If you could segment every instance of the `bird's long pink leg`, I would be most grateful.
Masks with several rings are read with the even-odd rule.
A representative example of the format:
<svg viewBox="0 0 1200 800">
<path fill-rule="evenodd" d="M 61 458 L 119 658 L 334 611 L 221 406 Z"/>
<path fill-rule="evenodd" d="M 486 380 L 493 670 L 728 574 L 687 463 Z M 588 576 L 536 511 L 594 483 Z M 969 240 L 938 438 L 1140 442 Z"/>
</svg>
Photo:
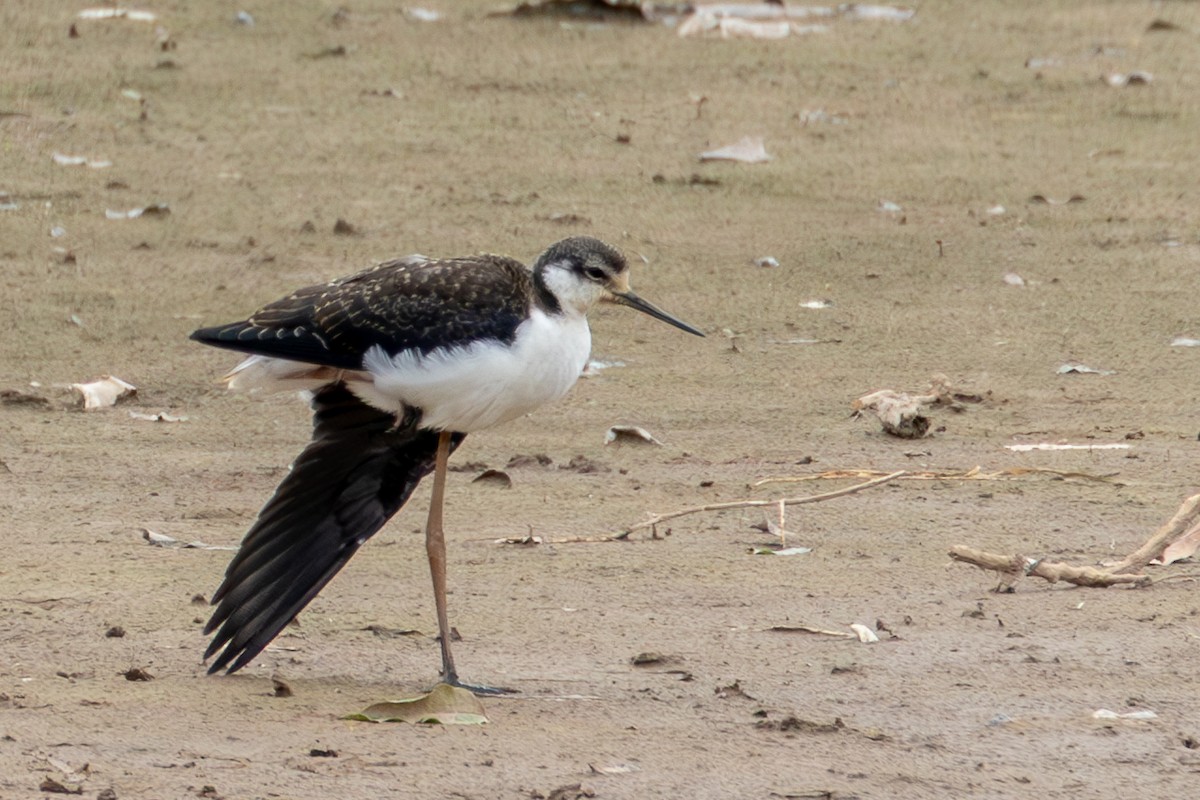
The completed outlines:
<svg viewBox="0 0 1200 800">
<path fill-rule="evenodd" d="M 426 529 L 426 547 L 433 585 L 442 660 L 442 680 L 447 683 L 457 686 L 458 678 L 453 659 L 450 642 L 451 634 L 448 619 L 446 592 L 446 551 L 443 524 L 443 503 L 451 433 L 443 431 L 439 435 L 434 474 L 432 495 Z"/>
</svg>

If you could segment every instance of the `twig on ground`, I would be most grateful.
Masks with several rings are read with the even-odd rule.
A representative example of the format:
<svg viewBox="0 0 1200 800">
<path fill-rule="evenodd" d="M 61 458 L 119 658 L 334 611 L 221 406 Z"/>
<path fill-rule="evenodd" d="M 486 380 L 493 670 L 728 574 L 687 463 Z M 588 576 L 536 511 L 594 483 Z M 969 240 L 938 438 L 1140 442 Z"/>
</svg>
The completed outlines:
<svg viewBox="0 0 1200 800">
<path fill-rule="evenodd" d="M 1042 474 L 1064 479 L 1076 479 L 1112 483 L 1116 473 L 1100 475 L 1076 471 L 1070 471 L 1033 467 L 1010 467 L 994 472 L 983 472 L 981 467 L 977 466 L 969 470 L 940 470 L 906 471 L 901 480 L 927 481 L 932 480 L 1001 480 L 1031 475 Z M 885 475 L 882 471 L 868 470 L 830 470 L 825 472 L 796 476 L 783 476 L 766 478 L 753 483 L 755 487 L 775 483 L 794 483 L 852 477 L 862 478 Z"/>
<path fill-rule="evenodd" d="M 1103 587 L 1121 584 L 1144 586 L 1150 583 L 1151 579 L 1144 575 L 1116 574 L 1112 572 L 1092 567 L 1080 567 L 1064 563 L 1031 558 L 1018 554 L 1009 556 L 977 550 L 957 544 L 948 552 L 952 559 L 1001 573 L 1003 586 L 1011 586 L 1022 577 L 1029 576 L 1040 577 L 1053 584 L 1060 581 L 1082 586 Z"/>
<path fill-rule="evenodd" d="M 647 528 L 653 529 L 664 521 L 696 513 L 743 508 L 750 508 L 777 505 L 781 508 L 788 505 L 797 505 L 827 500 L 859 492 L 882 484 L 904 475 L 906 471 L 898 471 L 846 488 L 816 495 L 795 498 L 754 500 L 742 500 L 708 504 L 659 515 L 654 515 L 646 521 L 634 524 L 614 537 L 619 539 L 627 537 L 635 531 Z"/>
</svg>

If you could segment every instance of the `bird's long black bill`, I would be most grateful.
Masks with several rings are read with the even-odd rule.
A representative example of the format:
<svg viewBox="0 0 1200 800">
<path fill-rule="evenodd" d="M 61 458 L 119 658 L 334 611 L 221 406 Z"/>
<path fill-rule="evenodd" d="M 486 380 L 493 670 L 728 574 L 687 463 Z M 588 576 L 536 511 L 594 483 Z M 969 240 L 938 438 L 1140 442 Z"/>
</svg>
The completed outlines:
<svg viewBox="0 0 1200 800">
<path fill-rule="evenodd" d="M 660 309 L 631 291 L 620 293 L 613 293 L 613 302 L 635 309 L 687 332 L 702 337 L 706 336 L 703 332 Z"/>
</svg>

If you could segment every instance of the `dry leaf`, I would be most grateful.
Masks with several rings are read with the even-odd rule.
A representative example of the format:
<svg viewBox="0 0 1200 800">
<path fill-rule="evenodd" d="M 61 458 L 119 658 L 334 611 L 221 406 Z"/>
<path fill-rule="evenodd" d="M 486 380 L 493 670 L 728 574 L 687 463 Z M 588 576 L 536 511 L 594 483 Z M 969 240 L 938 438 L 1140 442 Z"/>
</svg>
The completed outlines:
<svg viewBox="0 0 1200 800">
<path fill-rule="evenodd" d="M 894 436 L 911 439 L 920 438 L 926 435 L 931 424 L 929 418 L 921 413 L 923 406 L 937 399 L 929 395 L 912 395 L 891 390 L 881 390 L 856 399 L 852 405 L 856 411 L 872 409 L 881 422 L 885 432 Z"/>
<path fill-rule="evenodd" d="M 638 770 L 637 766 L 626 763 L 602 764 L 595 764 L 589 763 L 589 768 L 593 773 L 607 775 L 626 774 L 634 772 Z"/>
<path fill-rule="evenodd" d="M 136 387 L 117 377 L 109 375 L 93 382 L 84 384 L 79 383 L 71 384 L 71 388 L 79 392 L 83 398 L 85 410 L 91 410 L 110 407 L 120 400 L 135 395 L 137 391 Z"/>
<path fill-rule="evenodd" d="M 168 205 L 164 203 L 156 203 L 148 205 L 134 208 L 124 211 L 119 211 L 110 209 L 106 209 L 105 214 L 106 218 L 112 220 L 120 220 L 133 219 L 145 216 L 150 217 L 164 217 L 170 214 L 170 210 Z"/>
<path fill-rule="evenodd" d="M 1161 555 L 1161 562 L 1164 566 L 1193 556 L 1200 547 L 1200 524 L 1191 528 L 1167 547 Z"/>
<path fill-rule="evenodd" d="M 106 7 L 104 8 L 91 8 L 82 10 L 77 13 L 77 18 L 91 20 L 127 19 L 133 21 L 152 22 L 158 19 L 154 13 L 146 11 L 116 7 Z"/>
<path fill-rule="evenodd" d="M 1060 366 L 1055 372 L 1060 375 L 1067 374 L 1093 374 L 1105 376 L 1116 374 L 1114 370 L 1104 370 L 1077 363 L 1067 363 Z"/>
<path fill-rule="evenodd" d="M 58 152 L 54 152 L 51 157 L 55 163 L 64 166 L 86 166 L 93 169 L 98 169 L 107 168 L 112 166 L 112 162 L 106 159 L 92 159 L 86 156 L 76 156 L 68 155 Z"/>
<path fill-rule="evenodd" d="M 130 410 L 129 414 L 132 419 L 141 421 L 164 422 L 186 422 L 189 418 L 185 416 L 177 416 L 162 412 L 155 414 L 147 414 Z"/>
<path fill-rule="evenodd" d="M 771 156 L 766 153 L 763 137 L 746 136 L 733 144 L 703 153 L 698 157 L 702 161 L 726 160 L 747 163 L 761 163 L 771 160 Z"/>
<path fill-rule="evenodd" d="M 373 722 L 407 722 L 417 724 L 454 724 L 477 725 L 488 722 L 481 703 L 469 690 L 440 683 L 431 692 L 417 697 L 373 704 L 360 713 L 349 715 L 346 719 Z"/>
<path fill-rule="evenodd" d="M 512 487 L 512 481 L 509 475 L 501 470 L 491 469 L 486 469 L 482 473 L 472 480 L 472 483 L 481 483 L 507 489 Z"/>
<path fill-rule="evenodd" d="M 858 623 L 854 623 L 849 626 L 857 636 L 860 642 L 865 643 L 875 643 L 879 642 L 879 638 L 875 632 L 865 625 Z"/>
<path fill-rule="evenodd" d="M 1052 198 L 1042 194 L 1034 194 L 1029 199 L 1030 203 L 1052 205 L 1062 205 L 1079 203 L 1085 201 L 1084 195 L 1077 194 L 1073 194 L 1065 200 Z"/>
<path fill-rule="evenodd" d="M 658 440 L 644 428 L 636 426 L 615 425 L 609 428 L 605 436 L 605 444 L 611 444 L 615 442 L 619 444 L 629 443 L 662 445 L 662 442 Z"/>
</svg>

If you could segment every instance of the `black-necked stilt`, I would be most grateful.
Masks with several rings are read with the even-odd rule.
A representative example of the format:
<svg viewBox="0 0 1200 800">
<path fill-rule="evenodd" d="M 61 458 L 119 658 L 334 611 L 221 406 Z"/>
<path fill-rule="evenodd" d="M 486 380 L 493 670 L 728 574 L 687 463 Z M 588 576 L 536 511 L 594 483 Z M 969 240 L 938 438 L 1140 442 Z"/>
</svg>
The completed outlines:
<svg viewBox="0 0 1200 800">
<path fill-rule="evenodd" d="M 444 682 L 460 685 L 452 656 L 446 606 L 445 549 L 442 514 L 447 458 L 468 433 L 511 420 L 564 395 L 577 379 L 591 352 L 587 312 L 599 301 L 627 305 L 696 335 L 704 334 L 637 296 L 630 288 L 628 263 L 616 248 L 590 237 L 575 237 L 552 244 L 530 269 L 512 258 L 490 255 L 451 259 L 401 258 L 326 284 L 304 288 L 257 311 L 244 321 L 198 330 L 190 337 L 206 344 L 251 353 L 225 378 L 231 389 L 299 389 L 313 392 L 314 435 L 247 533 L 211 602 L 218 605 L 204 631 L 215 634 L 204 657 L 216 656 L 208 672 L 239 670 L 255 657 L 405 502 L 422 478 L 433 471 L 434 484 L 426 531 L 426 548 L 433 580 Z"/>
</svg>

